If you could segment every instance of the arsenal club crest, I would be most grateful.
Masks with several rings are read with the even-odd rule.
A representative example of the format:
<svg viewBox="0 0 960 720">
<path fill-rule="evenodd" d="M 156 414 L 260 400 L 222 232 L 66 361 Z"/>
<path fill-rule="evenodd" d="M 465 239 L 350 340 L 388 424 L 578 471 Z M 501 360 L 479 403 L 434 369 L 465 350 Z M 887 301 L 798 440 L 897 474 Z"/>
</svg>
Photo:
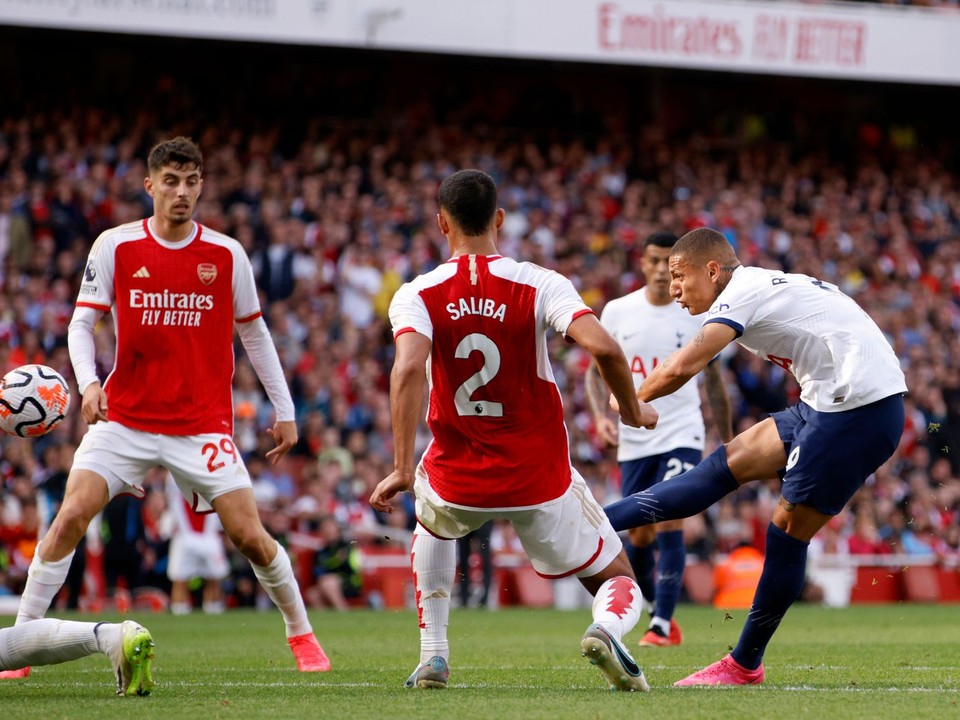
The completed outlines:
<svg viewBox="0 0 960 720">
<path fill-rule="evenodd" d="M 217 266 L 211 263 L 202 263 L 197 266 L 198 277 L 204 285 L 210 285 L 217 278 Z"/>
</svg>

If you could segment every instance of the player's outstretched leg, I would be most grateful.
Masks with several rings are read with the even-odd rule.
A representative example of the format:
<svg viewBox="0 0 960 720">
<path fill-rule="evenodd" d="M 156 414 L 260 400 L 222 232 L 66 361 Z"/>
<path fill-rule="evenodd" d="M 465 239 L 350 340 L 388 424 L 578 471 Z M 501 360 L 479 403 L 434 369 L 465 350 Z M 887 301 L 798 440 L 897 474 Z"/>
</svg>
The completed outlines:
<svg viewBox="0 0 960 720">
<path fill-rule="evenodd" d="M 18 666 L 58 664 L 98 653 L 106 654 L 114 667 L 118 694 L 147 695 L 154 685 L 151 671 L 154 643 L 149 631 L 131 620 L 121 624 L 68 621 L 53 619 L 40 619 L 0 630 L 0 668 L 14 668 Z"/>
<path fill-rule="evenodd" d="M 43 618 L 54 598 L 66 579 L 74 555 L 72 551 L 59 561 L 44 562 L 40 558 L 40 547 L 39 544 L 28 571 L 27 581 L 21 597 L 16 623 L 21 624 Z M 21 679 L 30 676 L 30 666 L 0 670 L 0 680 Z"/>
<path fill-rule="evenodd" d="M 621 642 L 623 635 L 634 627 L 640 615 L 641 594 L 638 586 L 634 580 L 625 576 L 617 576 L 604 582 L 596 593 L 593 605 L 593 622 L 586 630 L 580 642 L 581 653 L 600 669 L 606 678 L 612 690 L 631 691 L 649 691 L 650 687 L 642 670 Z"/>
</svg>

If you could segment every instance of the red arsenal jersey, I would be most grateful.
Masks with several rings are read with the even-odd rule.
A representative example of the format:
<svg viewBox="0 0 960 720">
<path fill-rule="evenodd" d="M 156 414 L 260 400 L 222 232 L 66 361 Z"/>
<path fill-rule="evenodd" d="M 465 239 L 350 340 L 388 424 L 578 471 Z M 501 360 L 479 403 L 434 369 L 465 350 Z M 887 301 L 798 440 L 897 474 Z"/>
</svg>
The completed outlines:
<svg viewBox="0 0 960 720">
<path fill-rule="evenodd" d="M 234 371 L 233 334 L 234 322 L 247 322 L 261 316 L 250 262 L 237 241 L 196 223 L 192 238 L 172 244 L 152 236 L 147 219 L 108 230 L 100 236 L 91 249 L 77 305 L 113 313 L 116 336 L 115 365 L 104 386 L 108 399 L 109 419 L 137 430 L 173 435 L 233 432 L 232 376 Z"/>
<path fill-rule="evenodd" d="M 539 505 L 563 495 L 571 481 L 568 441 L 560 394 L 555 383 L 547 352 L 547 333 L 551 328 L 563 334 L 572 320 L 589 311 L 570 282 L 555 272 L 499 256 L 463 255 L 401 287 L 391 303 L 390 314 L 395 336 L 412 330 L 433 339 L 428 369 L 430 391 L 427 421 L 434 437 L 421 462 L 432 486 L 445 502 L 465 507 L 512 508 Z"/>
</svg>

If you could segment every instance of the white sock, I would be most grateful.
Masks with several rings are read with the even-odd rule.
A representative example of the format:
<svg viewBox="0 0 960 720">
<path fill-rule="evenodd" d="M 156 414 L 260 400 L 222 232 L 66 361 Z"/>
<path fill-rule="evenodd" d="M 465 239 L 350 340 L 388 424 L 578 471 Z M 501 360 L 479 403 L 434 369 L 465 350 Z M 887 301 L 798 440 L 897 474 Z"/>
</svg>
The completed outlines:
<svg viewBox="0 0 960 720">
<path fill-rule="evenodd" d="M 261 585 L 282 614 L 286 625 L 286 634 L 288 638 L 313 632 L 308 617 L 298 584 L 294 575 L 289 557 L 283 548 L 278 543 L 275 559 L 267 566 L 261 566 L 251 563 L 252 568 Z"/>
<path fill-rule="evenodd" d="M 31 666 L 49 665 L 68 661 L 88 656 L 103 651 L 95 632 L 96 623 L 86 622 L 65 621 L 54 619 L 39 619 L 0 630 L 0 670 L 11 670 Z"/>
<path fill-rule="evenodd" d="M 221 614 L 225 611 L 225 607 L 223 601 L 205 601 L 202 605 L 203 612 L 209 614 Z"/>
<path fill-rule="evenodd" d="M 449 645 L 447 634 L 449 619 L 451 593 L 454 581 L 456 565 L 456 543 L 451 540 L 441 540 L 431 535 L 418 524 L 411 549 L 411 558 L 420 630 L 420 663 L 428 662 L 433 656 L 440 656 L 449 661 Z"/>
<path fill-rule="evenodd" d="M 671 622 L 656 615 L 651 621 L 650 627 L 652 628 L 655 627 L 661 630 L 664 635 L 668 636 L 670 632 L 670 626 Z"/>
<path fill-rule="evenodd" d="M 187 602 L 170 603 L 170 610 L 173 615 L 187 615 L 191 613 L 192 609 L 191 603 Z"/>
<path fill-rule="evenodd" d="M 618 576 L 603 582 L 595 597 L 592 608 L 594 622 L 599 624 L 618 641 L 622 640 L 623 636 L 635 627 L 640 617 L 642 596 L 640 589 L 635 581 L 625 576 Z"/>
<path fill-rule="evenodd" d="M 59 561 L 44 561 L 40 559 L 41 542 L 37 547 L 28 570 L 28 576 L 21 599 L 16 620 L 17 625 L 43 618 L 66 579 L 75 551 L 72 551 Z"/>
</svg>

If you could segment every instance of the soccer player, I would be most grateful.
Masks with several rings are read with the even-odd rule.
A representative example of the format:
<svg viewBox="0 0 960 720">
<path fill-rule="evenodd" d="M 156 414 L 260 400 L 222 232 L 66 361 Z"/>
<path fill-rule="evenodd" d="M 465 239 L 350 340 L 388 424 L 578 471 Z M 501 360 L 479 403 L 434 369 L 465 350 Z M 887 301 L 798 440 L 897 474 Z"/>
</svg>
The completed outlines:
<svg viewBox="0 0 960 720">
<path fill-rule="evenodd" d="M 127 621 L 117 624 L 67 621 L 50 618 L 0 629 L 0 671 L 17 669 L 25 667 L 56 664 L 89 656 L 99 652 L 107 655 L 113 666 L 117 684 L 117 695 L 148 695 L 154 686 L 151 667 L 155 644 L 149 631 L 135 622 Z"/>
<path fill-rule="evenodd" d="M 195 578 L 202 578 L 202 611 L 209 614 L 221 614 L 224 610 L 221 582 L 230 571 L 219 522 L 215 514 L 197 512 L 179 490 L 170 474 L 166 472 L 166 492 L 173 526 L 170 541 L 167 575 L 171 582 L 170 612 L 179 615 L 189 614 L 193 609 L 189 582 Z"/>
<path fill-rule="evenodd" d="M 504 218 L 493 179 L 479 170 L 462 170 L 446 178 L 440 185 L 438 224 L 448 243 L 451 260 L 400 288 L 389 307 L 397 349 L 391 377 L 391 404 L 394 439 L 394 471 L 376 487 L 369 500 L 376 510 L 392 512 L 391 498 L 400 491 L 415 490 L 417 521 L 411 554 L 421 632 L 421 662 L 406 682 L 407 687 L 445 688 L 449 674 L 449 646 L 446 633 L 455 568 L 455 541 L 495 517 L 511 521 L 536 571 L 547 579 L 575 575 L 594 596 L 593 621 L 581 639 L 581 652 L 600 668 L 614 690 L 649 690 L 644 675 L 620 640 L 638 621 L 642 599 L 621 543 L 583 479 L 571 465 L 562 404 L 547 355 L 547 334 L 551 328 L 590 351 L 620 406 L 623 423 L 635 427 L 656 425 L 657 414 L 650 406 L 636 401 L 633 382 L 621 348 L 603 328 L 566 278 L 529 263 L 519 263 L 498 254 L 495 241 Z M 429 377 L 428 419 L 434 439 L 415 470 L 414 448 L 424 386 Z"/>
<path fill-rule="evenodd" d="M 615 529 L 623 529 L 696 515 L 745 482 L 781 477 L 781 498 L 767 531 L 764 568 L 738 644 L 725 658 L 675 683 L 679 686 L 760 684 L 764 679 L 763 653 L 783 617 L 803 588 L 808 542 L 830 518 L 840 512 L 866 478 L 894 453 L 903 429 L 905 380 L 895 353 L 874 321 L 851 299 L 834 286 L 808 276 L 742 266 L 729 242 L 718 232 L 704 227 L 683 235 L 670 254 L 671 293 L 692 314 L 708 313 L 697 336 L 651 372 L 636 394 L 647 402 L 676 391 L 708 364 L 731 341 L 793 373 L 800 386 L 800 402 L 748 428 L 685 474 L 609 505 L 605 510 Z"/>
<path fill-rule="evenodd" d="M 659 482 L 668 481 L 700 462 L 706 440 L 699 388 L 694 382 L 653 403 L 661 418 L 655 430 L 633 429 L 608 417 L 607 393 L 593 363 L 587 375 L 586 389 L 599 437 L 608 446 L 616 446 L 624 497 L 646 489 Z M 637 388 L 654 368 L 696 334 L 704 317 L 690 315 L 672 300 L 668 259 L 678 237 L 668 232 L 657 232 L 646 238 L 640 265 L 647 282 L 645 287 L 605 304 L 599 322 L 618 340 L 626 355 Z M 641 646 L 663 647 L 681 644 L 683 635 L 673 615 L 681 592 L 686 559 L 682 518 L 650 526 L 630 528 L 627 554 L 645 599 L 654 601 L 650 626 L 639 642 Z M 733 439 L 730 403 L 722 378 L 718 361 L 707 363 L 702 372 L 706 394 L 721 442 Z M 654 539 L 660 554 L 654 563 Z"/>
<path fill-rule="evenodd" d="M 235 328 L 276 412 L 276 423 L 268 430 L 277 445 L 266 454 L 275 463 L 297 442 L 294 408 L 272 340 L 262 317 L 250 262 L 239 243 L 192 220 L 202 185 L 203 158 L 199 148 L 188 138 L 178 137 L 155 146 L 149 153 L 145 191 L 155 200 L 152 217 L 104 231 L 92 246 L 68 335 L 71 359 L 82 396 L 81 413 L 90 426 L 75 455 L 62 506 L 35 553 L 17 615 L 17 624 L 42 618 L 65 579 L 77 543 L 93 517 L 119 492 L 143 494 L 141 482 L 152 466 L 166 466 L 193 507 L 216 511 L 227 535 L 252 566 L 259 581 L 284 617 L 287 638 L 300 671 L 326 671 L 331 666 L 313 633 L 288 555 L 265 530 L 258 516 L 249 476 L 233 440 L 232 374 L 234 369 L 233 334 Z M 105 312 L 112 312 L 117 343 L 114 367 L 102 388 L 95 370 L 94 325 Z"/>
</svg>

